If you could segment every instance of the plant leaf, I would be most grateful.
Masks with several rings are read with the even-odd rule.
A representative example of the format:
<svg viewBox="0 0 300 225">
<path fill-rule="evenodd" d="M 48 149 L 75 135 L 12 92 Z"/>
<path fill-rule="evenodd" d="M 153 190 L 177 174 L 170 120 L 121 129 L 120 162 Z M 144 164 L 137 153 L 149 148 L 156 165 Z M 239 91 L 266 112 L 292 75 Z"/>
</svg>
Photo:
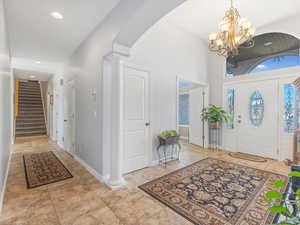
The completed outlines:
<svg viewBox="0 0 300 225">
<path fill-rule="evenodd" d="M 268 209 L 268 210 L 274 213 L 280 214 L 286 216 L 290 216 L 290 214 L 289 209 L 283 206 L 274 206 Z"/>
<path fill-rule="evenodd" d="M 269 191 L 265 194 L 266 199 L 267 198 L 268 199 L 277 199 L 282 198 L 282 194 L 280 192 L 273 190 Z"/>
<path fill-rule="evenodd" d="M 288 175 L 288 176 L 293 177 L 300 177 L 300 172 L 294 171 L 292 173 L 291 171 Z"/>
<path fill-rule="evenodd" d="M 285 183 L 283 181 L 279 180 L 277 181 L 276 181 L 272 183 L 268 183 L 269 186 L 280 188 L 284 188 L 285 187 Z"/>
</svg>

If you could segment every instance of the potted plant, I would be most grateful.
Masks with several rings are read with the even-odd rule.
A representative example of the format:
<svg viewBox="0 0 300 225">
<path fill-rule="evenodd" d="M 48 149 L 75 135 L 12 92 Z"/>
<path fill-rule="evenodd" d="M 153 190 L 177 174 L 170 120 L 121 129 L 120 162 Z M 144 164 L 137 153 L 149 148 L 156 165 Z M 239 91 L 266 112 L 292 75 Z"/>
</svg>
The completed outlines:
<svg viewBox="0 0 300 225">
<path fill-rule="evenodd" d="M 209 124 L 211 128 L 216 129 L 214 128 L 219 128 L 220 124 L 221 124 L 224 122 L 232 122 L 233 120 L 233 118 L 224 110 L 220 107 L 214 105 L 210 105 L 209 107 L 203 109 L 201 116 L 204 121 L 208 121 Z"/>
<path fill-rule="evenodd" d="M 284 192 L 276 191 L 279 189 L 284 189 L 286 186 L 286 182 L 279 180 L 275 181 L 268 184 L 270 187 L 277 188 L 276 190 L 270 190 L 265 193 L 264 198 L 261 202 L 264 203 L 270 203 L 274 205 L 267 209 L 273 213 L 280 214 L 283 218 L 283 221 L 279 221 L 275 224 L 286 225 L 300 225 L 300 189 L 298 189 L 298 185 L 292 184 L 292 190 L 287 197 Z M 294 171 L 289 173 L 290 180 L 296 179 L 300 180 L 300 172 Z"/>
<path fill-rule="evenodd" d="M 173 144 L 178 143 L 179 139 L 180 136 L 176 130 L 168 130 L 163 132 L 159 135 L 159 139 L 161 144 Z"/>
</svg>

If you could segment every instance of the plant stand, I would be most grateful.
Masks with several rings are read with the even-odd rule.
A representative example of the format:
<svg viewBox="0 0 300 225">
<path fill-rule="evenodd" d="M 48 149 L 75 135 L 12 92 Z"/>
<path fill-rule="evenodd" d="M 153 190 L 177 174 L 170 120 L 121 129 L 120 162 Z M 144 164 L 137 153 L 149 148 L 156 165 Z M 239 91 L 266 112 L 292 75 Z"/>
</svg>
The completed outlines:
<svg viewBox="0 0 300 225">
<path fill-rule="evenodd" d="M 179 160 L 180 156 L 181 146 L 179 142 L 179 137 L 172 137 L 165 139 L 161 139 L 159 136 L 159 145 L 157 148 L 158 157 L 159 161 L 159 164 L 163 164 L 166 168 L 167 162 L 169 160 Z"/>
<path fill-rule="evenodd" d="M 221 144 L 222 142 L 221 138 L 222 140 L 222 132 L 221 128 L 215 128 L 209 127 L 209 148 L 212 149 L 216 150 L 220 150 Z"/>
</svg>

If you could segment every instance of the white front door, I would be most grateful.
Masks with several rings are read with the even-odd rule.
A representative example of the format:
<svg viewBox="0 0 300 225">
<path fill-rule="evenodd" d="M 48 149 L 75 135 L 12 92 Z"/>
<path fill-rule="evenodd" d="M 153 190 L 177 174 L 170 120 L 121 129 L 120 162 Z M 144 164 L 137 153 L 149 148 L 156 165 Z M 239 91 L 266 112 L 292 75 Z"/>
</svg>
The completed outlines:
<svg viewBox="0 0 300 225">
<path fill-rule="evenodd" d="M 150 145 L 149 138 L 149 128 L 150 124 L 149 117 L 149 73 L 145 71 L 125 66 L 124 71 L 124 97 L 123 101 L 124 109 L 124 140 L 123 169 L 123 173 L 128 173 L 136 170 L 141 169 L 146 167 L 148 163 L 148 155 L 150 150 L 149 145 Z"/>
<path fill-rule="evenodd" d="M 248 82 L 236 85 L 235 88 L 236 104 L 235 102 L 236 110 L 237 147 L 237 151 L 240 152 L 271 158 L 278 158 L 278 85 L 278 81 L 274 80 L 269 80 L 265 81 Z M 251 109 L 250 105 L 255 103 L 251 102 L 251 96 L 256 92 L 261 95 L 263 102 L 262 107 L 263 115 L 258 117 L 262 119 L 261 123 L 255 125 L 255 122 L 251 121 Z"/>
<path fill-rule="evenodd" d="M 74 81 L 72 80 L 73 81 L 66 82 L 64 93 L 64 147 L 66 151 L 73 153 L 75 152 L 75 92 Z"/>
<path fill-rule="evenodd" d="M 189 93 L 189 121 L 190 125 L 189 136 L 189 142 L 194 145 L 203 146 L 203 138 L 204 134 L 203 131 L 203 123 L 201 117 L 201 113 L 203 109 L 203 92 L 203 88 L 200 88 L 192 90 Z"/>
</svg>

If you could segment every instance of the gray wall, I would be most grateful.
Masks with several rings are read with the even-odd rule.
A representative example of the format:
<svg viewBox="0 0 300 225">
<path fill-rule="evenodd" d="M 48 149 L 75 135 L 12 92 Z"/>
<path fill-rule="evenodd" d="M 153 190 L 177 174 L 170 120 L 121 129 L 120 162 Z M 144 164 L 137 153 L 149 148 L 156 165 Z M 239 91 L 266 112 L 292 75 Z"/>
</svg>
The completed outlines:
<svg viewBox="0 0 300 225">
<path fill-rule="evenodd" d="M 112 52 L 112 47 L 115 39 L 120 31 L 121 27 L 124 27 L 127 21 L 123 18 L 130 18 L 135 9 L 134 5 L 139 6 L 142 1 L 138 0 L 125 0 L 120 2 L 118 6 L 112 10 L 112 11 L 108 16 L 81 45 L 70 58 L 69 62 L 65 68 L 64 81 L 74 77 L 76 81 L 76 145 L 77 153 L 80 157 L 94 169 L 100 173 L 102 173 L 101 157 L 102 153 L 101 145 L 102 141 L 102 134 L 101 130 L 102 124 L 101 117 L 102 119 L 101 100 L 102 70 L 103 58 L 108 54 Z M 96 98 L 92 96 L 96 92 Z"/>
<path fill-rule="evenodd" d="M 223 98 L 223 81 L 225 76 L 226 68 L 226 61 L 225 57 L 221 56 L 218 56 L 217 53 L 213 52 L 209 52 L 208 57 L 208 76 L 210 87 L 210 104 L 213 104 L 218 106 L 222 106 Z"/>
<path fill-rule="evenodd" d="M 3 186 L 10 152 L 11 136 L 11 80 L 10 61 L 9 50 L 7 40 L 7 36 L 4 15 L 3 4 L 3 0 L 0 0 L 0 193 L 4 190 Z M 1 210 L 1 204 L 0 207 Z"/>
</svg>

